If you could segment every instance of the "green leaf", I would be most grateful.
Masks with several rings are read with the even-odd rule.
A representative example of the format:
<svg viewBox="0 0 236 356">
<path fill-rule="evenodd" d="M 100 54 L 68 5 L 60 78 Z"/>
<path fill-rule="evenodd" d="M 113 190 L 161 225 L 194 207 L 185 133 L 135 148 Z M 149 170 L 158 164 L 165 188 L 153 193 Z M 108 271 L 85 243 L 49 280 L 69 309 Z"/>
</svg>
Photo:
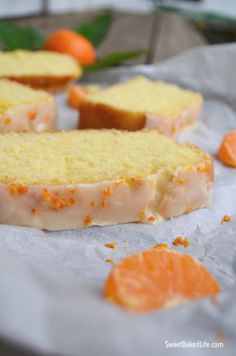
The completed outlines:
<svg viewBox="0 0 236 356">
<path fill-rule="evenodd" d="M 37 49 L 42 48 L 43 43 L 45 39 L 44 35 L 41 32 L 31 25 L 24 27 L 20 27 L 12 23 L 8 22 L 0 22 L 0 42 L 5 50 L 9 51 L 17 49 Z"/>
<path fill-rule="evenodd" d="M 137 57 L 146 53 L 146 50 L 136 50 L 138 51 L 120 52 L 115 52 L 97 60 L 97 62 L 85 68 L 86 72 L 103 69 L 106 68 L 115 66 L 120 64 L 124 61 Z"/>
<path fill-rule="evenodd" d="M 111 26 L 113 18 L 112 19 L 112 15 L 110 12 L 106 12 L 99 15 L 95 18 L 95 19 L 77 26 L 74 30 L 85 37 L 96 47 L 100 45 L 107 35 Z"/>
</svg>

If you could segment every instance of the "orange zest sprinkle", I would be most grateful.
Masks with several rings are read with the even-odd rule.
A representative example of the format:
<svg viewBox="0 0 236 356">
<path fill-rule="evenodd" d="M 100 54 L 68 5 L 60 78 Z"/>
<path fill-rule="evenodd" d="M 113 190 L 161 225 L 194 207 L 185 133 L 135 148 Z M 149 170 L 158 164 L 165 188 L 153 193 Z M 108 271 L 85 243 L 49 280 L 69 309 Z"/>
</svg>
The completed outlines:
<svg viewBox="0 0 236 356">
<path fill-rule="evenodd" d="M 34 208 L 31 210 L 33 215 L 38 216 L 40 213 L 38 209 Z"/>
<path fill-rule="evenodd" d="M 111 196 L 112 192 L 112 189 L 110 188 L 106 188 L 102 190 L 102 194 L 106 197 L 107 197 Z"/>
<path fill-rule="evenodd" d="M 116 188 L 117 187 L 123 184 L 124 182 L 124 180 L 122 179 L 117 180 L 115 183 Z"/>
<path fill-rule="evenodd" d="M 189 241 L 188 239 L 181 236 L 177 236 L 179 237 L 176 237 L 174 241 L 171 243 L 175 246 L 177 246 L 181 245 L 185 247 L 188 247 L 189 245 Z"/>
<path fill-rule="evenodd" d="M 95 208 L 97 205 L 96 201 L 92 200 L 94 201 L 90 201 L 89 205 L 91 206 L 89 207 Z"/>
<path fill-rule="evenodd" d="M 11 194 L 14 195 L 23 195 L 27 194 L 28 190 L 28 187 L 24 185 L 22 185 L 18 183 L 12 183 L 8 185 L 8 189 Z"/>
<path fill-rule="evenodd" d="M 147 220 L 150 222 L 152 222 L 156 221 L 156 217 L 154 216 L 149 216 Z"/>
<path fill-rule="evenodd" d="M 37 115 L 37 111 L 33 109 L 28 112 L 28 117 L 30 120 L 34 120 L 35 119 Z"/>
<path fill-rule="evenodd" d="M 224 215 L 224 216 L 221 221 L 221 224 L 224 224 L 226 222 L 230 222 L 232 219 L 230 215 Z"/>
<path fill-rule="evenodd" d="M 201 166 L 197 167 L 197 172 L 200 173 L 206 173 L 207 171 L 207 167 L 205 166 Z"/>
<path fill-rule="evenodd" d="M 116 248 L 117 244 L 116 242 L 107 242 L 109 243 L 105 243 L 104 246 L 112 249 Z"/>
<path fill-rule="evenodd" d="M 43 121 L 45 124 L 49 122 L 49 117 L 50 116 L 46 115 L 43 120 Z"/>
<path fill-rule="evenodd" d="M 143 180 L 139 178 L 135 178 L 134 177 L 127 179 L 127 183 L 131 186 L 136 189 L 142 186 L 143 184 Z"/>
<path fill-rule="evenodd" d="M 168 247 L 169 246 L 165 243 L 159 243 L 155 245 L 154 244 L 153 248 L 162 249 L 167 249 Z"/>
<path fill-rule="evenodd" d="M 103 199 L 100 204 L 100 207 L 103 208 L 107 208 L 108 206 L 108 201 L 105 199 Z"/>
<path fill-rule="evenodd" d="M 62 209 L 68 206 L 68 204 L 69 206 L 68 201 L 65 201 L 67 200 L 60 198 L 62 199 L 53 199 L 52 203 L 52 207 L 50 208 L 61 209 Z"/>
<path fill-rule="evenodd" d="M 183 178 L 178 178 L 177 181 L 178 184 L 183 186 L 184 185 L 186 184 L 186 180 Z"/>
<path fill-rule="evenodd" d="M 175 180 L 176 179 L 176 175 L 172 174 L 170 174 L 169 181 L 171 182 Z"/>
<path fill-rule="evenodd" d="M 71 205 L 75 205 L 76 201 L 75 198 L 71 197 L 70 199 L 69 197 L 69 202 Z"/>
<path fill-rule="evenodd" d="M 83 224 L 84 226 L 88 226 L 92 224 L 93 218 L 92 216 L 88 215 L 86 216 L 85 216 L 83 220 Z"/>
<path fill-rule="evenodd" d="M 4 119 L 6 120 L 3 121 L 3 126 L 7 126 L 11 123 L 11 119 L 8 117 Z"/>
<path fill-rule="evenodd" d="M 145 219 L 146 215 L 145 211 L 143 210 L 139 211 L 137 214 L 138 218 L 143 219 Z"/>
<path fill-rule="evenodd" d="M 41 196 L 42 200 L 46 201 L 50 201 L 49 202 L 53 200 L 53 198 L 51 194 L 50 195 L 47 189 L 44 189 L 42 195 Z"/>
<path fill-rule="evenodd" d="M 59 193 L 56 191 L 52 193 L 49 193 L 47 189 L 44 189 L 41 196 L 42 200 L 46 202 L 50 202 L 51 204 L 48 208 L 52 210 L 57 210 L 65 208 L 76 204 L 76 199 L 72 197 L 67 198 L 63 198 L 59 197 Z"/>
<path fill-rule="evenodd" d="M 115 261 L 111 258 L 107 258 L 106 260 L 105 258 L 105 262 L 113 264 L 114 262 Z"/>
<path fill-rule="evenodd" d="M 193 208 L 192 207 L 188 207 L 186 210 L 187 213 L 189 213 L 193 211 Z"/>
</svg>

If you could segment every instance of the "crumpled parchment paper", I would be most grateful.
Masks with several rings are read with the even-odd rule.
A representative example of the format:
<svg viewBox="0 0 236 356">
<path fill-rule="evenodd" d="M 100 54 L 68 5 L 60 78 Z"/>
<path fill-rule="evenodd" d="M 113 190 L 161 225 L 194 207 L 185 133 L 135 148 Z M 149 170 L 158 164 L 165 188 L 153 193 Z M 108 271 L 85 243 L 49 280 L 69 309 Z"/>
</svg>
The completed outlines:
<svg viewBox="0 0 236 356">
<path fill-rule="evenodd" d="M 236 286 L 235 282 L 236 266 L 236 170 L 225 167 L 215 159 L 215 182 L 213 200 L 210 208 L 196 211 L 158 225 L 131 224 L 56 232 L 47 232 L 29 228 L 0 225 L 0 336 L 42 352 L 66 355 L 91 356 L 95 355 L 130 356 L 152 356 L 168 354 L 179 355 L 206 355 L 215 354 L 234 355 L 236 350 Z M 223 290 L 216 302 L 205 300 L 185 304 L 178 307 L 142 315 L 135 315 L 103 301 L 102 290 L 105 279 L 112 266 L 104 261 L 109 257 L 115 261 L 134 252 L 151 247 L 156 243 L 165 242 L 171 243 L 177 235 L 184 235 L 191 241 L 188 248 L 178 247 L 176 250 L 190 254 L 205 264 L 219 282 Z M 201 91 L 206 99 L 202 118 L 196 130 L 183 132 L 179 141 L 190 140 L 214 156 L 224 133 L 236 128 L 236 45 L 225 45 L 194 49 L 157 65 L 115 69 L 106 72 L 90 74 L 85 80 L 107 84 L 126 79 L 135 74 L 143 74 L 155 79 L 159 78 Z M 60 128 L 75 128 L 77 117 L 75 112 L 66 106 L 65 94 L 57 96 L 60 113 Z M 224 341 L 224 348 L 196 347 L 175 348 L 165 347 L 172 342 L 217 342 Z M 117 249 L 112 250 L 105 247 L 104 242 L 118 241 Z M 221 219 L 226 214 L 232 215 L 232 221 L 221 226 Z"/>
</svg>

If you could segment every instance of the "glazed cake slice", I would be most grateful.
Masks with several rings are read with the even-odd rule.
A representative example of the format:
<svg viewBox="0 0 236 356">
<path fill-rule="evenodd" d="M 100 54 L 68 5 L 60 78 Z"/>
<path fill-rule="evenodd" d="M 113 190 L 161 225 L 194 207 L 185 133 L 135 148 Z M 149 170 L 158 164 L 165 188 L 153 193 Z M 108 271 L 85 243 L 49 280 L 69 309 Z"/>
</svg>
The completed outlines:
<svg viewBox="0 0 236 356">
<path fill-rule="evenodd" d="M 82 72 L 80 66 L 76 60 L 70 56 L 53 52 L 45 51 L 16 50 L 9 52 L 0 52 L 0 78 L 7 78 L 30 86 L 36 88 L 55 91 L 65 88 L 69 83 L 79 78 Z"/>
<path fill-rule="evenodd" d="M 114 85 L 94 94 L 88 95 L 80 105 L 80 113 L 79 128 L 82 129 L 92 128 L 96 129 L 105 128 L 113 128 L 133 131 L 145 128 L 155 128 L 167 135 L 177 135 L 184 127 L 193 125 L 196 121 L 202 108 L 203 100 L 201 94 L 188 90 L 183 89 L 175 85 L 159 81 L 155 82 L 141 76 L 132 79 L 126 82 Z"/>
<path fill-rule="evenodd" d="M 17 132 L 30 131 L 45 131 L 55 129 L 56 125 L 56 106 L 54 97 L 46 92 L 41 90 L 35 90 L 21 84 L 8 80 L 1 79 L 0 82 L 0 132 L 17 131 Z"/>
<path fill-rule="evenodd" d="M 208 206 L 211 199 L 213 175 L 212 160 L 209 155 L 201 151 L 198 147 L 188 144 L 178 145 L 172 139 L 160 134 L 155 130 L 148 130 L 133 132 L 110 130 L 79 130 L 74 131 L 46 133 L 11 133 L 0 135 L 0 223 L 29 226 L 51 230 L 59 230 L 97 225 L 103 226 L 107 225 L 132 222 L 149 223 L 157 223 L 165 219 Z"/>
</svg>

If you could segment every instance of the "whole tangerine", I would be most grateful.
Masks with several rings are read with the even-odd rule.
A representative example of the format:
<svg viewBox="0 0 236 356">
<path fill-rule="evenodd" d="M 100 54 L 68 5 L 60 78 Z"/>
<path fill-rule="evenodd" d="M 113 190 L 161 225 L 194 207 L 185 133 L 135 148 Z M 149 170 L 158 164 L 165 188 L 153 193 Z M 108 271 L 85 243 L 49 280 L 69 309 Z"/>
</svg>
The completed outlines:
<svg viewBox="0 0 236 356">
<path fill-rule="evenodd" d="M 48 50 L 62 53 L 70 55 L 77 59 L 81 65 L 86 66 L 93 64 L 96 60 L 96 52 L 94 47 L 90 41 L 83 36 L 77 33 L 70 30 L 62 29 L 57 31 L 56 31 L 49 35 L 44 45 L 44 49 Z"/>
</svg>

